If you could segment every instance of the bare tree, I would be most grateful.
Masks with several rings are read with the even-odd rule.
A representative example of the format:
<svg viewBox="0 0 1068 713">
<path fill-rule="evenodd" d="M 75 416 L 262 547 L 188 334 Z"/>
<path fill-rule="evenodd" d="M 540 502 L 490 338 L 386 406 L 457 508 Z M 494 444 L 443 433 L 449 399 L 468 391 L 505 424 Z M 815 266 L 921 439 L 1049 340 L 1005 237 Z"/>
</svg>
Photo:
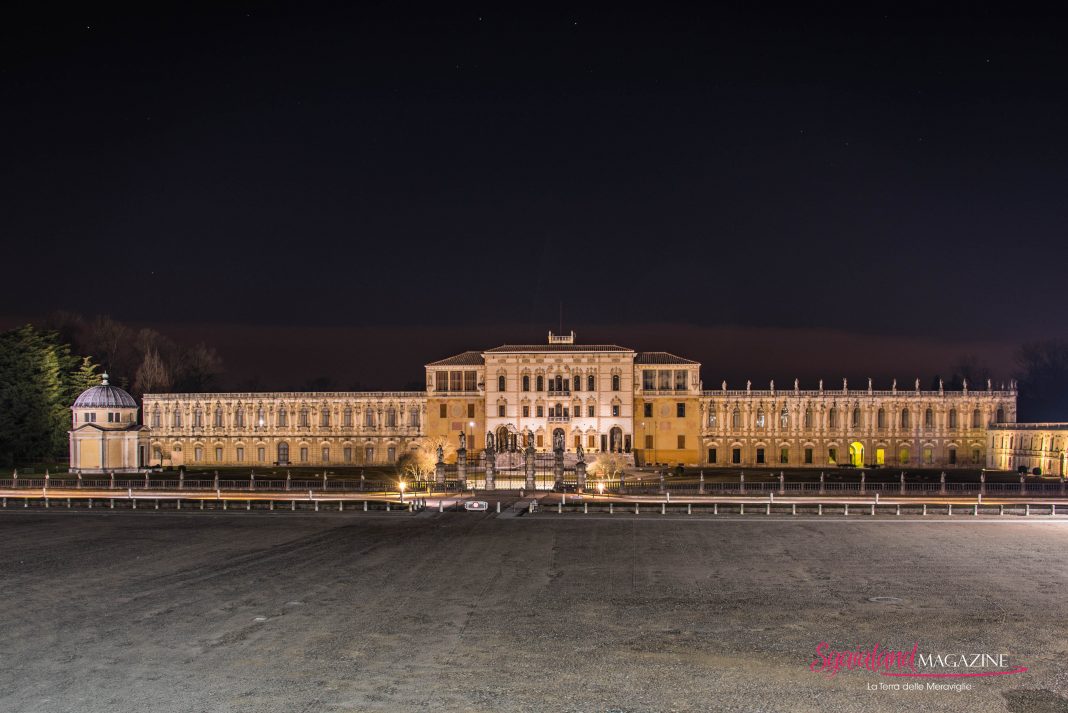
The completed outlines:
<svg viewBox="0 0 1068 713">
<path fill-rule="evenodd" d="M 148 347 L 141 363 L 136 373 L 134 381 L 134 388 L 138 395 L 155 392 L 168 392 L 172 386 L 172 378 L 169 370 L 154 347 Z"/>
</svg>

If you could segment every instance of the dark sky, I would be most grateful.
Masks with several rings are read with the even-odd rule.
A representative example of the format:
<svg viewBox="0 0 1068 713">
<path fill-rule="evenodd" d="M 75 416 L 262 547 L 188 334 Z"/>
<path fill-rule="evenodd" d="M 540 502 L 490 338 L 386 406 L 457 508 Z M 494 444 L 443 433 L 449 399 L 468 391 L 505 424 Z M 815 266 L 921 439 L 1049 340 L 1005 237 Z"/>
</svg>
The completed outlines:
<svg viewBox="0 0 1068 713">
<path fill-rule="evenodd" d="M 948 3 L 914 12 L 890 3 L 849 11 L 734 3 L 724 9 L 554 10 L 528 2 L 525 11 L 461 3 L 429 11 L 417 5 L 232 3 L 167 9 L 152 2 L 127 15 L 98 4 L 0 20 L 1 231 L 7 255 L 0 320 L 9 324 L 66 308 L 216 337 L 240 329 L 246 348 L 319 330 L 309 349 L 361 350 L 387 331 L 413 365 L 444 355 L 463 336 L 486 332 L 476 349 L 556 328 L 562 301 L 565 328 L 648 349 L 650 328 L 678 350 L 705 362 L 706 381 L 744 372 L 807 374 L 853 366 L 834 339 L 881 345 L 911 369 L 934 343 L 942 354 L 972 352 L 1002 369 L 1019 341 L 1064 332 L 1068 210 L 1068 60 L 1064 40 L 1065 16 L 1009 4 Z M 718 336 L 747 330 L 785 339 L 773 352 L 739 338 L 728 349 Z M 249 353 L 229 351 L 227 365 L 248 372 Z M 264 374 L 283 368 L 261 350 Z"/>
</svg>

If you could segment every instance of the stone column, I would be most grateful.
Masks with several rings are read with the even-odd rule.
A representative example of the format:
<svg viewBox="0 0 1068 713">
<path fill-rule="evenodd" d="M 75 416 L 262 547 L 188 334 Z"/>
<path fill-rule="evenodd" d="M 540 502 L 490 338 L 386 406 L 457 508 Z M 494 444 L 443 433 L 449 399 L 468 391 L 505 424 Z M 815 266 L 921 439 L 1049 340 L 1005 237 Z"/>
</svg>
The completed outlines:
<svg viewBox="0 0 1068 713">
<path fill-rule="evenodd" d="M 583 492 L 586 486 L 587 465 L 583 459 L 576 462 L 575 470 L 576 474 L 576 486 L 577 492 Z"/>
<path fill-rule="evenodd" d="M 439 460 L 435 465 L 435 481 L 438 486 L 444 486 L 446 471 L 444 462 Z"/>
<path fill-rule="evenodd" d="M 466 468 L 467 464 L 467 452 L 465 447 L 457 450 L 457 473 L 460 489 L 463 490 L 467 488 Z"/>
</svg>

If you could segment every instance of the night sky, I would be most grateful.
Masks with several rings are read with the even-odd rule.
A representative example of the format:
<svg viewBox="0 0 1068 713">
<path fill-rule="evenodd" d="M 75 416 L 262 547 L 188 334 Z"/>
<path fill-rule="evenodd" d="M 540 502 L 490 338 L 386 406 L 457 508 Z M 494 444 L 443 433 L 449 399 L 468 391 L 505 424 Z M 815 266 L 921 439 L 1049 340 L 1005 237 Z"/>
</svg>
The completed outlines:
<svg viewBox="0 0 1068 713">
<path fill-rule="evenodd" d="M 5 139 L 0 168 L 0 226 L 7 254 L 0 327 L 36 319 L 57 308 L 102 314 L 219 346 L 232 379 L 256 377 L 272 387 L 324 375 L 344 383 L 397 387 L 422 377 L 421 364 L 459 350 L 542 339 L 549 328 L 576 329 L 581 340 L 672 350 L 703 362 L 706 387 L 728 378 L 931 377 L 962 354 L 974 354 L 1007 377 L 1021 341 L 1064 334 L 1068 209 L 1068 69 L 1063 14 L 959 3 L 913 13 L 886 2 L 873 9 L 780 11 L 739 2 L 728 9 L 553 10 L 529 3 L 526 11 L 462 4 L 429 12 L 416 5 L 217 4 L 207 9 L 144 7 L 130 15 L 95 5 L 0 21 L 0 125 Z"/>
</svg>

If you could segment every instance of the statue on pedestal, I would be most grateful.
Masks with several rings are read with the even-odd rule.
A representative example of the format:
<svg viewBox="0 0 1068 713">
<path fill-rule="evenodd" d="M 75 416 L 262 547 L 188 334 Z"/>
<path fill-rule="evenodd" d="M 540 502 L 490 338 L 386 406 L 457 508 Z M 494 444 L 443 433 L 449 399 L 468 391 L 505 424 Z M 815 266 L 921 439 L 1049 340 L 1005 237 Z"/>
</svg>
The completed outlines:
<svg viewBox="0 0 1068 713">
<path fill-rule="evenodd" d="M 466 450 L 466 435 L 464 431 L 460 431 L 459 436 L 459 449 Z"/>
<path fill-rule="evenodd" d="M 437 463 L 443 463 L 444 453 L 443 446 L 439 443 L 436 449 Z"/>
</svg>

